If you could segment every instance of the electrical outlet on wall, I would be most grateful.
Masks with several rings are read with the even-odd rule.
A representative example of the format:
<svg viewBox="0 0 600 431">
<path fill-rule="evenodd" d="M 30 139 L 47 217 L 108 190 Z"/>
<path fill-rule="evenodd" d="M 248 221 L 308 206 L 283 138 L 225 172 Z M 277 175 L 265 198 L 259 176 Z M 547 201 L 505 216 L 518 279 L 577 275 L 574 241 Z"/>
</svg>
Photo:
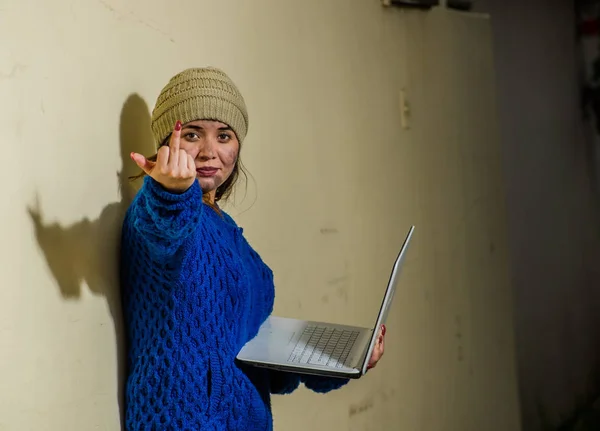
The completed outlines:
<svg viewBox="0 0 600 431">
<path fill-rule="evenodd" d="M 402 129 L 409 129 L 410 106 L 407 98 L 405 89 L 401 89 L 399 96 L 400 113 L 400 117 L 401 125 Z"/>
</svg>

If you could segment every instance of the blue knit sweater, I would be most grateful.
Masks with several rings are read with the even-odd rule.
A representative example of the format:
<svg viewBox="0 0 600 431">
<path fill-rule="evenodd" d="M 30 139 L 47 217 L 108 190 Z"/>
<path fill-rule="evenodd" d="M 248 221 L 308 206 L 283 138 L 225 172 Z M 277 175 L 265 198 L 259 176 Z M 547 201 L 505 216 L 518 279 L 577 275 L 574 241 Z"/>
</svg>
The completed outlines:
<svg viewBox="0 0 600 431">
<path fill-rule="evenodd" d="M 124 311 L 128 340 L 128 373 L 126 385 L 126 431 L 199 430 L 272 430 L 270 393 L 291 393 L 300 383 L 317 392 L 327 392 L 347 384 L 347 380 L 298 375 L 245 366 L 235 361 L 235 356 L 246 342 L 254 336 L 273 308 L 274 296 L 273 274 L 244 238 L 242 231 L 227 214 L 220 215 L 202 201 L 202 192 L 197 182 L 183 194 L 171 194 L 153 179 L 146 177 L 143 186 L 128 210 L 123 224 L 121 251 L 121 279 Z"/>
</svg>

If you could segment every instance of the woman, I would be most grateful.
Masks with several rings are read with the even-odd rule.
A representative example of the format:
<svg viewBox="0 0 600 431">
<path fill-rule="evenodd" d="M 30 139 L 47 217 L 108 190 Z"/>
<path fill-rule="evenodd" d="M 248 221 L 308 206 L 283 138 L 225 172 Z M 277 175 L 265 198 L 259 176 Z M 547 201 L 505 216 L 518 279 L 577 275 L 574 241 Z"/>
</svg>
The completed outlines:
<svg viewBox="0 0 600 431">
<path fill-rule="evenodd" d="M 144 182 L 126 214 L 122 233 L 121 272 L 124 309 L 129 343 L 126 394 L 126 429 L 130 431 L 157 430 L 272 430 L 270 393 L 291 393 L 300 383 L 317 392 L 326 392 L 343 386 L 348 380 L 291 374 L 244 366 L 235 361 L 235 356 L 246 342 L 253 337 L 272 310 L 274 299 L 273 273 L 242 235 L 242 231 L 228 215 L 219 208 L 218 202 L 229 195 L 240 173 L 240 149 L 248 128 L 248 116 L 244 100 L 234 83 L 222 71 L 212 68 L 187 69 L 173 77 L 161 92 L 152 114 L 152 131 L 159 149 L 157 155 L 148 158 L 132 152 L 131 157 L 143 171 Z M 383 331 L 371 360 L 372 367 L 383 353 Z"/>
</svg>

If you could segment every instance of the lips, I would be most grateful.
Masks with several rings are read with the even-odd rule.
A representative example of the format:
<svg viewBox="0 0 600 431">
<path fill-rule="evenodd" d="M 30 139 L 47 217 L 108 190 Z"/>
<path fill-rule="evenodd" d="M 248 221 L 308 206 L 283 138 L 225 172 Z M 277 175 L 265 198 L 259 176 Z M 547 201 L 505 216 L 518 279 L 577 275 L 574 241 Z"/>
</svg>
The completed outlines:
<svg viewBox="0 0 600 431">
<path fill-rule="evenodd" d="M 217 168 L 209 167 L 205 167 L 201 168 L 196 168 L 197 174 L 198 176 L 203 177 L 212 177 L 216 175 L 218 171 L 218 169 Z"/>
</svg>

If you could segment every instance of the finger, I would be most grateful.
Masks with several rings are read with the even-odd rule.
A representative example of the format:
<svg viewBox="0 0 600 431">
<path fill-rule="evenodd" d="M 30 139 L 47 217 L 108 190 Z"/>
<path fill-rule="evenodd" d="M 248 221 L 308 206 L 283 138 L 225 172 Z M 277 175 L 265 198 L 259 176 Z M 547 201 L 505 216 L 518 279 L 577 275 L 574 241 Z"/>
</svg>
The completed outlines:
<svg viewBox="0 0 600 431">
<path fill-rule="evenodd" d="M 166 173 L 169 159 L 170 152 L 170 148 L 167 146 L 162 146 L 158 151 L 157 156 L 157 160 L 156 165 L 160 170 L 162 173 Z"/>
<path fill-rule="evenodd" d="M 177 120 L 174 130 L 171 136 L 169 146 L 172 151 L 173 152 L 178 154 L 180 147 L 180 142 L 181 132 L 182 126 L 181 121 Z"/>
<path fill-rule="evenodd" d="M 180 149 L 178 158 L 179 162 L 179 170 L 182 177 L 187 177 L 189 176 L 189 172 L 188 165 L 189 164 L 187 151 Z"/>
<path fill-rule="evenodd" d="M 194 160 L 192 156 L 186 153 L 187 159 L 187 167 L 191 176 L 196 176 L 196 168 Z"/>
<path fill-rule="evenodd" d="M 375 343 L 375 347 L 373 350 L 373 356 L 378 355 L 381 350 L 381 345 L 382 339 L 381 335 L 377 338 L 377 342 Z"/>
<path fill-rule="evenodd" d="M 136 153 L 131 153 L 131 157 L 136 164 L 147 174 L 150 174 L 155 165 L 155 163 L 150 161 L 143 156 L 143 155 Z"/>
<path fill-rule="evenodd" d="M 376 362 L 380 359 L 382 354 L 381 347 L 379 346 L 377 346 L 373 353 L 372 358 L 373 361 Z"/>
<path fill-rule="evenodd" d="M 383 355 L 382 349 L 379 347 L 376 351 L 373 360 L 374 358 L 375 365 L 380 360 Z"/>
<path fill-rule="evenodd" d="M 368 364 L 367 369 L 371 369 L 375 367 L 377 363 L 377 362 L 372 355 L 372 357 L 370 359 Z"/>
<path fill-rule="evenodd" d="M 171 171 L 179 171 L 179 165 L 180 151 L 179 149 L 175 150 L 172 148 L 170 148 L 169 155 L 168 166 Z"/>
<path fill-rule="evenodd" d="M 376 356 L 376 352 L 373 352 L 373 354 L 370 360 L 368 365 L 368 369 L 372 369 L 373 368 L 377 365 L 379 358 L 380 357 Z"/>
<path fill-rule="evenodd" d="M 376 346 L 371 354 L 371 356 L 369 359 L 369 365 L 371 366 L 375 366 L 377 363 L 380 357 L 380 353 L 379 348 L 380 347 Z"/>
</svg>

